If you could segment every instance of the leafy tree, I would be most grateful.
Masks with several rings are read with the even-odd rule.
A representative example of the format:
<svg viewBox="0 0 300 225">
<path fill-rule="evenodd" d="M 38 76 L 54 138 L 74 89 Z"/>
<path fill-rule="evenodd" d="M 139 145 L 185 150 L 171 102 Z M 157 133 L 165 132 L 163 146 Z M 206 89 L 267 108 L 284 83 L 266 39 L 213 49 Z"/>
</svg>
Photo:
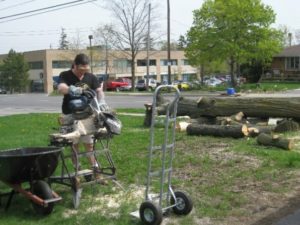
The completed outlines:
<svg viewBox="0 0 300 225">
<path fill-rule="evenodd" d="M 187 41 L 185 37 L 186 36 L 180 35 L 178 41 L 178 46 L 179 50 L 184 50 L 187 46 Z"/>
<path fill-rule="evenodd" d="M 69 42 L 67 40 L 67 34 L 65 33 L 65 29 L 63 28 L 61 28 L 61 34 L 59 44 L 59 49 L 64 50 L 70 49 L 69 48 Z"/>
<path fill-rule="evenodd" d="M 235 68 L 238 74 L 240 65 L 254 59 L 267 63 L 272 59 L 272 56 L 280 51 L 282 47 L 282 32 L 269 26 L 275 22 L 275 14 L 270 7 L 261 3 L 261 0 L 206 0 L 200 9 L 194 11 L 194 21 L 193 25 L 189 31 L 187 36 L 189 45 L 186 50 L 186 54 L 192 64 L 197 65 L 201 65 L 216 60 L 227 60 L 230 67 L 232 85 L 236 87 L 236 78 L 237 74 L 234 73 Z"/>
<path fill-rule="evenodd" d="M 3 84 L 11 93 L 15 91 L 13 90 L 20 91 L 24 91 L 26 87 L 28 84 L 29 72 L 28 74 L 29 69 L 29 65 L 25 62 L 24 55 L 19 53 L 17 53 L 13 50 L 11 49 L 8 54 L 6 58 L 4 59 L 0 69 L 1 69 L 1 80 L 3 80 Z"/>
</svg>

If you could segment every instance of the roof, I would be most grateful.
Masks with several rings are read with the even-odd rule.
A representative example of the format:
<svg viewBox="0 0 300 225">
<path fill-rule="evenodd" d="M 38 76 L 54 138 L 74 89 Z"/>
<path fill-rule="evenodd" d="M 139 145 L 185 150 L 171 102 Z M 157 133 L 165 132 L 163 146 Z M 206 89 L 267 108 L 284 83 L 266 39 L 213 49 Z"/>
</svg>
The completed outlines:
<svg viewBox="0 0 300 225">
<path fill-rule="evenodd" d="M 275 56 L 276 57 L 287 57 L 300 56 L 300 45 L 295 45 L 293 46 L 287 47 L 280 52 L 280 53 Z"/>
</svg>

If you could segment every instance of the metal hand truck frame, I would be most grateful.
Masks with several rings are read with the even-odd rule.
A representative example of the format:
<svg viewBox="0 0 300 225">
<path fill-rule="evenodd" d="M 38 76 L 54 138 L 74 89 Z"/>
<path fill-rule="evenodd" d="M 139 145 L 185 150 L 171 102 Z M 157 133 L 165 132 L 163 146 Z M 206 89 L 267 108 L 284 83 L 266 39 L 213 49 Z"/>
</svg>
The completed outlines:
<svg viewBox="0 0 300 225">
<path fill-rule="evenodd" d="M 175 139 L 176 118 L 177 112 L 177 107 L 180 96 L 180 92 L 176 87 L 169 85 L 163 85 L 156 88 L 153 96 L 152 111 L 150 134 L 150 142 L 148 160 L 147 180 L 145 194 L 145 201 L 140 205 L 139 214 L 135 213 L 131 214 L 135 216 L 139 217 L 144 224 L 153 225 L 159 225 L 163 219 L 163 215 L 171 209 L 173 210 L 175 214 L 182 215 L 186 215 L 190 213 L 193 207 L 192 201 L 186 193 L 181 191 L 173 191 L 171 184 L 172 172 L 172 161 L 174 157 Z M 171 89 L 175 91 L 175 95 L 173 99 L 166 107 L 166 113 L 164 121 L 164 135 L 162 143 L 160 145 L 156 145 L 155 140 L 159 138 L 155 136 L 156 126 L 158 124 L 157 105 L 157 99 L 163 88 L 169 93 Z M 158 178 L 159 190 L 159 194 L 151 194 L 150 192 L 155 178 Z M 160 160 L 161 166 L 158 170 L 154 171 L 155 164 L 154 161 L 156 155 L 161 155 Z"/>
</svg>

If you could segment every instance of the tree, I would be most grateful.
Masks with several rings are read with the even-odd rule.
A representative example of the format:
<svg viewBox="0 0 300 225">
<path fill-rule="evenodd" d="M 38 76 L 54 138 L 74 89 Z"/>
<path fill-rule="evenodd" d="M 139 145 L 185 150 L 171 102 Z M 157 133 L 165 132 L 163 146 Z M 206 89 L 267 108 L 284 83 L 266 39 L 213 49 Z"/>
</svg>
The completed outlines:
<svg viewBox="0 0 300 225">
<path fill-rule="evenodd" d="M 261 3 L 261 0 L 206 0 L 200 9 L 194 11 L 194 23 L 187 35 L 188 43 L 186 54 L 191 63 L 195 65 L 200 65 L 216 60 L 227 60 L 230 67 L 232 85 L 236 87 L 236 78 L 239 73 L 239 68 L 241 63 L 245 63 L 254 59 L 266 63 L 271 61 L 272 57 L 282 49 L 282 32 L 269 26 L 275 22 L 275 14 L 270 7 Z M 236 68 L 236 73 L 233 72 Z"/>
<path fill-rule="evenodd" d="M 179 50 L 184 50 L 187 46 L 187 41 L 185 37 L 186 36 L 180 35 L 178 41 L 178 46 Z"/>
<path fill-rule="evenodd" d="M 109 57 L 109 52 L 113 45 L 114 47 L 115 45 L 113 41 L 114 41 L 113 34 L 114 36 L 114 29 L 113 25 L 109 24 L 105 24 L 105 25 L 98 27 L 94 33 L 95 41 L 95 43 L 100 45 L 103 48 L 101 49 L 105 49 L 105 72 L 106 76 L 108 74 L 109 64 L 108 55 Z"/>
<path fill-rule="evenodd" d="M 113 34 L 116 39 L 114 43 L 114 47 L 124 52 L 130 58 L 131 64 L 132 84 L 136 83 L 135 82 L 135 63 L 136 57 L 138 53 L 143 47 L 144 41 L 147 36 L 148 26 L 148 11 L 151 0 L 107 0 L 107 4 L 117 22 L 116 26 L 117 30 L 114 30 Z M 132 85 L 132 89 L 133 91 L 136 85 Z M 151 12 L 151 17 L 153 14 Z"/>
<path fill-rule="evenodd" d="M 77 29 L 75 34 L 76 35 L 71 37 L 71 41 L 66 44 L 63 44 L 67 46 L 66 50 L 67 49 L 70 49 L 74 51 L 80 53 L 82 49 L 86 47 L 86 43 L 85 41 L 87 38 L 85 40 L 83 39 L 83 35 L 81 33 L 79 29 Z M 66 36 L 65 34 L 65 38 L 66 40 Z M 67 40 L 63 41 L 66 42 L 66 41 Z"/>
<path fill-rule="evenodd" d="M 162 51 L 167 51 L 168 49 L 168 42 L 166 41 L 161 41 L 157 43 L 158 49 Z M 170 50 L 174 51 L 179 50 L 179 47 L 177 42 L 175 41 L 171 41 L 170 44 Z"/>
<path fill-rule="evenodd" d="M 4 85 L 12 94 L 14 90 L 19 91 L 24 91 L 26 87 L 28 84 L 29 72 L 28 74 L 29 69 L 29 65 L 25 62 L 24 55 L 19 53 L 17 53 L 13 50 L 11 49 L 8 54 L 6 58 L 3 60 L 3 64 L 1 66 L 1 73 L 0 75 Z"/>
<path fill-rule="evenodd" d="M 63 50 L 67 50 L 69 47 L 69 42 L 67 40 L 67 34 L 65 33 L 65 29 L 63 28 L 61 28 L 61 34 L 59 44 L 59 49 Z"/>
</svg>

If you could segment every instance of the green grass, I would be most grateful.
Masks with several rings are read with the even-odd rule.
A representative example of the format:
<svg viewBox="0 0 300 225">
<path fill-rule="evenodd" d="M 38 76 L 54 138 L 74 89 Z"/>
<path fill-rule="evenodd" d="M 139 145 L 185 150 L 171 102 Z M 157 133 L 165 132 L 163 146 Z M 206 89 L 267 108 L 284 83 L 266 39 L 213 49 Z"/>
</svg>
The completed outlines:
<svg viewBox="0 0 300 225">
<path fill-rule="evenodd" d="M 274 92 L 283 91 L 295 89 L 300 88 L 300 83 L 298 82 L 263 82 L 259 83 L 245 83 L 235 88 L 237 92 L 246 92 L 250 91 L 254 93 L 257 92 L 269 92 L 267 93 Z M 192 91 L 195 92 L 199 90 L 202 91 L 212 91 L 210 92 L 217 91 L 226 91 L 229 86 L 228 84 L 223 84 L 215 87 L 205 86 L 200 86 L 194 90 Z"/>
<path fill-rule="evenodd" d="M 185 217 L 178 217 L 171 214 L 171 224 L 180 224 L 184 225 L 197 224 L 196 220 L 205 217 L 226 221 L 227 217 L 238 217 L 251 216 L 247 207 L 253 200 L 246 192 L 259 187 L 258 192 L 262 191 L 279 195 L 288 191 L 294 178 L 292 172 L 300 170 L 300 159 L 299 148 L 292 151 L 285 151 L 274 148 L 268 148 L 257 145 L 255 139 L 238 139 L 197 136 L 188 136 L 184 133 L 177 133 L 176 138 L 176 149 L 173 164 L 174 171 L 172 180 L 175 190 L 184 190 L 190 194 L 194 202 L 194 208 L 193 213 Z M 70 188 L 57 184 L 53 184 L 52 188 L 63 197 L 62 201 L 56 204 L 53 213 L 46 217 L 37 216 L 31 207 L 30 202 L 21 195 L 15 196 L 8 212 L 0 211 L 0 224 L 18 225 L 46 224 L 90 224 L 139 225 L 140 221 L 132 219 L 129 213 L 138 209 L 143 199 L 143 189 L 145 182 L 147 166 L 147 147 L 149 143 L 149 129 L 142 126 L 144 117 L 119 115 L 123 125 L 122 134 L 113 138 L 110 147 L 113 159 L 116 165 L 118 181 L 123 185 L 126 191 L 120 189 L 112 183 L 105 187 L 101 186 L 87 186 L 83 193 L 80 207 L 77 211 L 72 208 L 72 197 Z M 57 114 L 30 114 L 0 117 L 0 150 L 12 149 L 18 147 L 47 146 L 49 134 L 57 131 Z M 162 137 L 163 131 L 160 127 L 154 139 L 160 141 Z M 1 184 L 0 189 L 2 193 L 7 191 L 7 185 Z M 125 109 L 117 112 L 141 112 L 143 111 Z M 159 165 L 159 161 L 155 161 L 154 165 Z M 2 206 L 6 203 L 3 198 Z"/>
<path fill-rule="evenodd" d="M 242 91 L 245 91 L 250 90 L 258 92 L 273 92 L 284 91 L 294 89 L 296 89 L 300 87 L 300 83 L 296 82 L 262 82 L 262 83 L 255 84 L 257 83 L 247 83 L 242 85 L 238 88 Z"/>
</svg>

